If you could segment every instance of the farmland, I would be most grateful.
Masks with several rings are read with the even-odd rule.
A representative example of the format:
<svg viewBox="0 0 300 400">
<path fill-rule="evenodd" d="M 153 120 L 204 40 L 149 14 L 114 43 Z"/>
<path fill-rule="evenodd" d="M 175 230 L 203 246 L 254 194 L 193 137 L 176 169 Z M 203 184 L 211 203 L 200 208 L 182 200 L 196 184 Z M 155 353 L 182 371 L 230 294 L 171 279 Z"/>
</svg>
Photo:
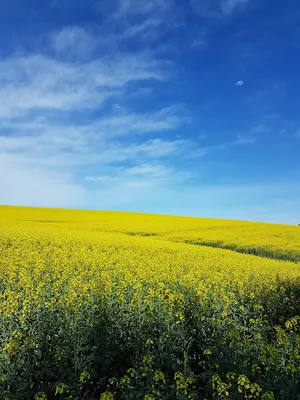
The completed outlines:
<svg viewBox="0 0 300 400">
<path fill-rule="evenodd" d="M 127 213 L 11 207 L 0 207 L 0 399 L 137 399 L 148 400 L 171 399 L 297 399 L 300 387 L 300 227 L 236 221 Z"/>
</svg>

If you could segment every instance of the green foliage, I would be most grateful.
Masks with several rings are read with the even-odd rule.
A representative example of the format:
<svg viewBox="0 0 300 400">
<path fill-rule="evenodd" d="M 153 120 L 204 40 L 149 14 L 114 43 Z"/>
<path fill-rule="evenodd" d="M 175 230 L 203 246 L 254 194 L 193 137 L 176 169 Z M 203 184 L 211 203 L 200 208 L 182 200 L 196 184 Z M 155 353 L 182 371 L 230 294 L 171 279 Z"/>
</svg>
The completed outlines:
<svg viewBox="0 0 300 400">
<path fill-rule="evenodd" d="M 77 313 L 60 307 L 39 308 L 27 315 L 21 325 L 13 316 L 1 319 L 1 325 L 7 327 L 1 338 L 2 345 L 0 369 L 0 396 L 1 400 L 38 399 L 175 399 L 297 399 L 300 378 L 299 287 L 295 282 L 281 284 L 274 289 L 258 293 L 228 286 L 224 293 L 208 293 L 204 301 L 192 290 L 179 285 L 141 283 L 139 287 L 129 284 L 124 285 L 123 279 L 116 279 L 110 292 L 100 297 L 92 296 Z"/>
</svg>

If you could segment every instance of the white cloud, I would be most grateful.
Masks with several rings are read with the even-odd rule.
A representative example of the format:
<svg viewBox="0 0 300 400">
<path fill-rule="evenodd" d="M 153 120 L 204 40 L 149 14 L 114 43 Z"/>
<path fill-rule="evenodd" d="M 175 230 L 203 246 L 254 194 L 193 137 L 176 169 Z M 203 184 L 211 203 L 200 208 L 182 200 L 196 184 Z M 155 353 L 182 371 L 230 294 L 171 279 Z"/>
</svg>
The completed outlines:
<svg viewBox="0 0 300 400">
<path fill-rule="evenodd" d="M 221 18 L 228 17 L 233 15 L 237 12 L 244 9 L 248 5 L 253 2 L 250 0 L 190 0 L 190 4 L 194 10 L 203 16 L 209 18 Z"/>
<path fill-rule="evenodd" d="M 163 165 L 147 163 L 144 163 L 127 169 L 127 172 L 129 175 L 141 177 L 142 176 L 150 176 L 154 178 L 160 178 L 164 177 L 173 173 L 173 169 L 167 167 Z"/>
<path fill-rule="evenodd" d="M 79 206 L 87 200 L 87 193 L 77 174 L 87 170 L 100 174 L 89 176 L 87 180 L 98 182 L 104 187 L 117 185 L 123 187 L 130 185 L 136 188 L 141 186 L 140 181 L 146 179 L 151 186 L 166 178 L 173 179 L 172 168 L 164 166 L 164 158 L 178 155 L 189 145 L 188 141 L 155 139 L 145 140 L 139 143 L 131 140 L 129 144 L 123 141 L 112 139 L 106 136 L 97 139 L 97 132 L 93 131 L 84 134 L 84 130 L 69 129 L 62 126 L 52 130 L 50 126 L 46 126 L 42 135 L 21 135 L 0 137 L 0 166 L 1 170 L 0 179 L 0 204 L 9 204 L 37 205 L 48 206 Z M 118 170 L 118 179 L 114 179 L 116 171 L 114 164 L 129 162 L 133 167 L 123 167 L 121 173 Z M 154 164 L 154 160 L 163 160 L 160 164 Z M 102 171 L 106 174 L 101 176 Z"/>
<path fill-rule="evenodd" d="M 174 178 L 174 174 L 179 175 L 180 179 L 184 177 L 184 174 L 162 163 L 156 163 L 151 162 L 147 163 L 142 163 L 129 167 L 114 167 L 103 169 L 104 174 L 102 175 L 88 176 L 83 179 L 93 182 L 102 187 L 107 187 L 124 184 L 136 187 L 146 187 L 149 183 L 152 185 L 168 185 Z"/>
<path fill-rule="evenodd" d="M 221 1 L 221 10 L 222 14 L 226 15 L 230 15 L 234 12 L 239 8 L 248 4 L 249 2 L 250 4 L 250 0 L 225 0 Z"/>
<path fill-rule="evenodd" d="M 147 0 L 143 1 L 135 0 L 120 0 L 119 6 L 118 10 L 116 14 L 117 17 L 123 16 L 127 16 L 131 14 L 136 15 L 145 15 L 154 14 L 158 15 L 167 11 L 171 8 L 172 4 L 172 0 Z"/>
<path fill-rule="evenodd" d="M 8 119 L 6 118 L 0 119 L 0 129 L 5 129 L 14 132 L 32 133 L 37 133 L 41 134 L 45 132 L 62 129 L 61 137 L 68 136 L 70 131 L 76 131 L 83 134 L 88 134 L 94 131 L 99 136 L 105 136 L 114 137 L 132 134 L 139 134 L 147 132 L 155 132 L 178 128 L 183 122 L 189 122 L 185 109 L 183 105 L 178 104 L 155 111 L 143 113 L 137 113 L 131 112 L 120 106 L 114 107 L 109 115 L 101 116 L 95 119 L 91 123 L 85 124 L 75 124 L 69 123 L 65 125 L 60 125 L 59 119 L 55 119 L 60 115 L 55 113 L 48 116 L 27 117 Z"/>
<path fill-rule="evenodd" d="M 136 188 L 141 186 L 137 182 L 137 168 L 143 166 L 145 175 L 148 164 L 148 178 L 158 179 L 158 175 L 163 173 L 163 164 L 154 168 L 153 160 L 176 156 L 189 146 L 189 142 L 184 140 L 166 140 L 159 138 L 150 139 L 141 137 L 140 134 L 160 132 L 177 128 L 181 123 L 182 106 L 173 106 L 150 113 L 139 114 L 117 109 L 117 113 L 99 119 L 87 124 L 67 124 L 59 120 L 57 112 L 43 117 L 32 114 L 18 118 L 0 118 L 0 165 L 2 173 L 0 180 L 0 203 L 7 204 L 39 205 L 46 206 L 79 206 L 86 201 L 86 192 L 83 185 L 73 182 L 79 182 L 77 174 L 86 168 L 97 171 L 106 171 L 113 174 L 115 163 L 131 162 L 133 166 L 123 177 L 123 181 Z M 121 185 L 122 180 L 114 181 L 104 176 L 102 183 L 106 185 L 110 183 Z M 102 181 L 100 177 L 90 176 L 90 180 Z M 153 168 L 151 176 L 150 164 Z M 68 203 L 68 196 L 72 197 Z"/>
<path fill-rule="evenodd" d="M 53 49 L 49 52 L 23 55 L 16 54 L 0 59 L 0 79 L 2 83 L 0 90 L 0 164 L 2 172 L 0 182 L 0 203 L 38 205 L 78 205 L 84 203 L 87 194 L 82 176 L 90 174 L 90 180 L 96 179 L 105 182 L 114 169 L 115 163 L 127 163 L 132 166 L 124 176 L 128 185 L 139 187 L 136 168 L 143 166 L 145 175 L 148 165 L 148 180 L 158 180 L 163 173 L 164 159 L 178 155 L 190 145 L 188 140 L 175 140 L 159 137 L 167 131 L 179 128 L 183 122 L 187 121 L 184 107 L 180 105 L 165 107 L 155 111 L 139 112 L 130 111 L 123 103 L 148 87 L 149 81 L 164 81 L 172 77 L 171 64 L 149 51 L 135 52 L 108 52 L 101 56 L 95 56 L 93 52 L 99 44 L 99 39 L 84 29 L 76 26 L 64 28 L 61 32 L 52 33 L 50 42 Z M 161 160 L 160 167 L 155 164 L 157 159 Z M 150 138 L 141 135 L 151 134 Z M 145 91 L 143 97 L 150 93 Z"/>
<path fill-rule="evenodd" d="M 152 48 L 153 42 L 162 37 L 165 32 L 178 28 L 181 24 L 182 16 L 178 11 L 178 4 L 173 0 L 147 0 L 143 1 L 135 0 L 112 0 L 110 3 L 110 12 L 108 17 L 104 24 L 105 28 L 111 31 L 108 39 L 112 46 L 118 46 L 130 42 L 134 39 L 136 44 L 142 44 L 144 48 Z M 98 7 L 98 11 L 105 15 L 105 10 L 107 7 L 104 2 L 99 2 Z M 154 51 L 158 51 L 157 46 Z"/>
<path fill-rule="evenodd" d="M 132 25 L 125 29 L 125 30 L 121 37 L 123 39 L 130 39 L 134 37 L 138 36 L 139 39 L 144 39 L 148 40 L 152 38 L 156 38 L 160 33 L 159 28 L 163 21 L 157 18 L 150 18 L 143 21 L 139 24 Z"/>
<path fill-rule="evenodd" d="M 124 154 L 128 153 L 129 154 L 135 153 L 137 154 L 151 154 L 153 158 L 162 157 L 167 156 L 171 154 L 177 154 L 183 150 L 184 145 L 188 143 L 188 141 L 180 140 L 176 140 L 170 141 L 159 139 L 154 139 L 143 143 L 139 145 L 132 145 L 125 149 Z"/>
<path fill-rule="evenodd" d="M 156 132 L 170 130 L 177 128 L 186 121 L 184 107 L 176 104 L 175 106 L 167 107 L 155 112 L 148 112 L 143 114 L 129 113 L 123 113 L 101 119 L 94 127 L 101 133 L 102 132 L 112 137 L 122 136 L 128 134 L 139 134 L 149 132 Z"/>
<path fill-rule="evenodd" d="M 191 49 L 197 49 L 195 48 L 199 49 L 199 48 L 203 49 L 207 47 L 207 41 L 204 39 L 200 37 L 198 38 L 197 38 L 193 40 L 191 45 Z"/>
<path fill-rule="evenodd" d="M 236 86 L 243 86 L 244 85 L 244 81 L 240 80 L 236 82 Z"/>
<path fill-rule="evenodd" d="M 100 38 L 92 35 L 83 28 L 79 26 L 64 27 L 61 31 L 55 32 L 52 36 L 52 46 L 57 55 L 64 58 L 68 58 L 76 60 L 80 60 L 88 58 L 93 52 L 99 44 Z"/>
<path fill-rule="evenodd" d="M 37 162 L 44 164 L 77 165 L 113 162 L 132 158 L 142 154 L 155 157 L 159 157 L 170 154 L 188 141 L 179 140 L 145 139 L 140 135 L 148 133 L 159 133 L 178 128 L 186 118 L 180 114 L 185 110 L 180 106 L 172 106 L 158 111 L 141 114 L 125 112 L 115 113 L 109 116 L 101 117 L 87 124 L 67 124 L 55 119 L 56 113 L 47 118 L 33 117 L 9 120 L 0 118 L 0 151 L 18 154 L 28 163 Z M 1 131 L 7 133 L 1 135 Z"/>
<path fill-rule="evenodd" d="M 104 101 L 113 96 L 119 94 L 127 83 L 133 81 L 142 81 L 151 79 L 158 80 L 166 80 L 167 76 L 164 63 L 154 59 L 145 54 L 118 54 L 113 57 L 105 57 L 81 64 L 73 64 L 59 61 L 40 55 L 33 55 L 26 57 L 12 57 L 0 61 L 0 79 L 2 83 L 0 90 L 0 101 L 2 105 L 0 109 L 0 117 L 14 117 L 33 110 L 60 110 L 93 109 L 100 106 Z"/>
<path fill-rule="evenodd" d="M 260 124 L 258 125 L 253 128 L 252 129 L 250 133 L 254 135 L 262 134 L 267 133 L 271 132 L 270 131 L 270 128 L 263 124 Z"/>
<path fill-rule="evenodd" d="M 259 137 L 251 135 L 247 134 L 238 134 L 236 138 L 236 144 L 253 144 L 257 142 Z"/>
<path fill-rule="evenodd" d="M 259 124 L 250 130 L 249 132 L 238 134 L 234 143 L 237 144 L 251 144 L 255 143 L 259 141 L 261 135 L 270 133 L 270 128 L 265 125 L 261 124 Z"/>
</svg>

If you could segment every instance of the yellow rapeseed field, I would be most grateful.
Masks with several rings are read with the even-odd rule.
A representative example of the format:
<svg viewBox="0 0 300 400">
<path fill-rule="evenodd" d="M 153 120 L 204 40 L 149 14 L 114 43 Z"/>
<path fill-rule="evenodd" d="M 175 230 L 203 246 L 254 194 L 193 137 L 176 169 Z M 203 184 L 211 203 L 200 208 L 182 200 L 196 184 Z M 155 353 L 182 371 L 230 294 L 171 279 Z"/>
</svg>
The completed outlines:
<svg viewBox="0 0 300 400">
<path fill-rule="evenodd" d="M 258 223 L 128 213 L 10 207 L 1 206 L 0 214 L 0 399 L 149 399 L 297 399 L 300 388 L 300 227 Z"/>
</svg>

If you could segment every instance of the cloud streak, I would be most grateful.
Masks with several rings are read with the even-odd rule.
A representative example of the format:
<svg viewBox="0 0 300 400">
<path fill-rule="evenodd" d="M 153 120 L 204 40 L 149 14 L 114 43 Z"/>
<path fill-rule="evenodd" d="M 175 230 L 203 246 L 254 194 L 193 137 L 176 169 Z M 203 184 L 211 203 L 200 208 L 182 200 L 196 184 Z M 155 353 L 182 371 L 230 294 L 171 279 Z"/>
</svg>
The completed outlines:
<svg viewBox="0 0 300 400">
<path fill-rule="evenodd" d="M 33 110 L 52 110 L 63 111 L 93 109 L 100 106 L 111 97 L 120 95 L 129 82 L 136 81 L 156 80 L 161 81 L 168 79 L 164 63 L 151 58 L 146 54 L 135 55 L 127 54 L 118 54 L 113 57 L 104 57 L 100 59 L 96 59 L 88 63 L 76 64 L 58 61 L 41 55 L 33 55 L 26 57 L 13 57 L 0 61 L 0 78 L 3 83 L 0 89 L 0 99 L 2 106 L 0 110 L 0 118 L 16 117 Z"/>
<path fill-rule="evenodd" d="M 243 10 L 249 6 L 253 2 L 250 0 L 190 0 L 190 3 L 193 9 L 204 17 L 209 18 L 227 18 L 232 16 L 236 13 Z"/>
<path fill-rule="evenodd" d="M 166 133 L 179 128 L 186 120 L 185 105 L 169 105 L 156 110 L 136 111 L 125 105 L 129 98 L 147 90 L 150 82 L 162 83 L 172 77 L 172 64 L 148 49 L 132 52 L 128 50 L 111 51 L 102 53 L 98 51 L 101 42 L 95 33 L 78 26 L 70 26 L 51 34 L 48 41 L 49 47 L 41 51 L 20 54 L 16 52 L 0 60 L 0 101 L 2 105 L 0 109 L 0 185 L 3 189 L 0 195 L 0 203 L 16 204 L 20 203 L 36 205 L 66 205 L 68 195 L 72 196 L 73 204 L 86 201 L 87 190 L 82 179 L 88 172 L 92 177 L 114 169 L 114 165 L 120 163 L 131 164 L 131 170 L 127 175 L 134 181 L 139 181 L 135 164 L 149 168 L 155 160 L 175 157 L 190 146 L 189 141 L 163 137 Z M 144 33 L 157 23 L 153 20 L 140 25 L 140 30 L 127 31 L 128 37 Z M 136 13 L 144 15 L 154 12 L 153 3 L 139 5 Z M 122 11 L 124 18 L 134 11 L 132 2 L 123 2 Z M 156 6 L 165 9 L 165 4 L 157 2 Z M 34 187 L 42 189 L 35 196 Z M 161 173 L 164 167 L 161 160 Z M 156 168 L 156 179 L 159 172 Z M 151 180 L 155 174 L 153 169 Z"/>
<path fill-rule="evenodd" d="M 245 144 L 253 144 L 258 142 L 261 136 L 270 133 L 270 128 L 265 125 L 261 124 L 260 124 L 251 129 L 249 132 L 238 134 L 236 138 L 235 143 L 240 145 Z"/>
</svg>

